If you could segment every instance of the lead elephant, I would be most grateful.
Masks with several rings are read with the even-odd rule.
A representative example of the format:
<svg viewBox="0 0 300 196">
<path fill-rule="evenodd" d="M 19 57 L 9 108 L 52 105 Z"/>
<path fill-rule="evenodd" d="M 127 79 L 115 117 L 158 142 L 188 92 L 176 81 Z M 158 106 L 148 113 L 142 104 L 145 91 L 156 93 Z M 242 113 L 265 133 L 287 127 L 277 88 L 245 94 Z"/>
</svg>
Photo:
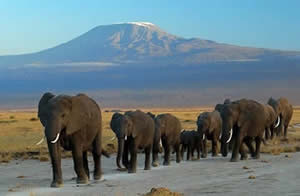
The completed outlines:
<svg viewBox="0 0 300 196">
<path fill-rule="evenodd" d="M 153 157 L 152 164 L 153 166 L 157 166 L 159 165 L 158 160 L 158 155 L 160 139 L 161 139 L 164 150 L 164 160 L 163 165 L 170 165 L 170 153 L 172 148 L 175 150 L 176 154 L 176 161 L 178 164 L 181 160 L 180 149 L 180 142 L 181 124 L 178 118 L 174 116 L 171 114 L 161 114 L 155 117 L 155 139 L 153 149 Z"/>
<path fill-rule="evenodd" d="M 290 105 L 288 101 L 286 98 L 282 97 L 277 100 L 276 100 L 271 97 L 268 101 L 268 104 L 272 106 L 276 114 L 276 117 L 279 117 L 279 125 L 277 129 L 275 129 L 275 131 L 276 135 L 280 135 L 279 136 L 283 134 L 286 139 L 287 137 L 287 130 L 290 122 L 292 118 L 293 112 L 293 108 L 291 104 Z"/>
<path fill-rule="evenodd" d="M 150 170 L 150 156 L 154 140 L 154 135 L 155 127 L 153 119 L 147 114 L 139 110 L 135 111 L 129 111 L 124 113 L 126 114 L 115 113 L 112 117 L 110 125 L 115 134 L 118 139 L 118 152 L 116 161 L 119 168 L 122 168 L 120 162 L 121 156 L 123 165 L 127 168 L 129 173 L 136 173 L 137 163 L 137 149 L 144 149 L 146 158 L 145 159 L 145 170 Z M 128 160 L 128 150 L 130 153 L 130 163 Z"/>
<path fill-rule="evenodd" d="M 84 94 L 80 94 L 76 96 L 72 96 L 62 95 L 56 96 L 51 93 L 45 93 L 39 101 L 38 110 L 38 116 L 42 124 L 45 128 L 45 135 L 47 139 L 49 153 L 51 158 L 53 176 L 53 180 L 50 187 L 59 187 L 63 186 L 63 183 L 61 167 L 61 154 L 60 145 L 66 150 L 71 150 L 73 158 L 75 171 L 77 175 L 77 183 L 82 184 L 88 183 L 89 177 L 89 172 L 87 155 L 87 151 L 91 149 L 94 160 L 94 179 L 98 180 L 102 177 L 101 164 L 101 156 L 102 150 L 101 146 L 102 124 L 101 110 L 96 102 Z"/>
<path fill-rule="evenodd" d="M 263 105 L 257 102 L 252 100 L 243 99 L 241 100 L 235 101 L 225 106 L 224 107 L 221 114 L 222 120 L 222 132 L 221 143 L 228 143 L 232 136 L 234 143 L 231 161 L 238 161 L 238 152 L 242 153 L 241 154 L 241 159 L 247 159 L 247 155 L 242 144 L 244 141 L 249 149 L 252 156 L 257 159 L 260 157 L 260 145 L 263 140 L 263 136 L 267 119 L 265 114 Z M 251 144 L 254 138 L 255 139 L 256 145 L 255 152 Z"/>
<path fill-rule="evenodd" d="M 218 142 L 220 138 L 221 134 L 222 126 L 222 120 L 219 112 L 218 111 L 214 111 L 212 112 L 205 112 L 200 114 L 197 119 L 197 125 L 198 129 L 197 130 L 200 135 L 202 139 L 201 143 L 202 145 L 202 158 L 206 158 L 207 156 L 207 151 L 206 144 L 207 140 L 211 140 L 212 142 L 212 156 L 217 156 L 218 154 Z M 222 145 L 222 148 L 227 148 L 227 143 Z"/>
</svg>

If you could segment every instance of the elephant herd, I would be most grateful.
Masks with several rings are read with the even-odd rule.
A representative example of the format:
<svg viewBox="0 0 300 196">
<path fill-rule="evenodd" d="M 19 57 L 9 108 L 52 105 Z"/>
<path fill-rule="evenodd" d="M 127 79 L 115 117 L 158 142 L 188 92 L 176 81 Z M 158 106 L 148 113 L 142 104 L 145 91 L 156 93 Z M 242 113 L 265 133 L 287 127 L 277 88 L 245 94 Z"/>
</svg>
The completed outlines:
<svg viewBox="0 0 300 196">
<path fill-rule="evenodd" d="M 260 149 L 261 143 L 276 136 L 282 136 L 287 137 L 287 129 L 293 113 L 293 109 L 286 98 L 281 98 L 277 100 L 270 98 L 267 104 L 262 104 L 253 100 L 243 99 L 235 101 L 225 100 L 223 104 L 216 104 L 214 111 L 201 113 L 196 120 L 197 130 L 183 130 L 179 119 L 171 114 L 160 114 L 156 116 L 151 113 L 145 113 L 139 110 L 133 111 L 128 111 L 123 114 L 119 113 L 114 113 L 111 119 L 110 126 L 118 140 L 118 148 L 116 164 L 119 169 L 126 170 L 130 173 L 135 173 L 137 169 L 137 157 L 139 149 L 145 152 L 145 170 L 150 170 L 151 166 L 156 167 L 160 164 L 158 154 L 164 151 L 163 165 L 170 165 L 170 153 L 176 153 L 176 162 L 179 163 L 183 158 L 183 154 L 187 151 L 186 159 L 190 160 L 196 150 L 198 159 L 207 157 L 207 139 L 212 142 L 212 156 L 218 156 L 219 151 L 225 157 L 230 149 L 232 152 L 231 161 L 238 161 L 240 153 L 240 160 L 246 160 L 248 157 L 245 145 L 251 156 L 256 159 L 260 158 Z M 56 96 L 51 93 L 45 93 L 40 100 L 38 106 L 38 116 L 44 128 L 51 160 L 53 176 L 51 187 L 59 187 L 63 186 L 61 166 L 61 154 L 60 147 L 72 151 L 75 171 L 77 175 L 77 184 L 87 184 L 90 178 L 88 165 L 87 152 L 92 152 L 94 163 L 93 179 L 98 180 L 102 177 L 101 164 L 101 155 L 109 156 L 101 147 L 102 129 L 102 118 L 100 108 L 96 102 L 83 93 L 75 96 L 60 95 Z"/>
</svg>

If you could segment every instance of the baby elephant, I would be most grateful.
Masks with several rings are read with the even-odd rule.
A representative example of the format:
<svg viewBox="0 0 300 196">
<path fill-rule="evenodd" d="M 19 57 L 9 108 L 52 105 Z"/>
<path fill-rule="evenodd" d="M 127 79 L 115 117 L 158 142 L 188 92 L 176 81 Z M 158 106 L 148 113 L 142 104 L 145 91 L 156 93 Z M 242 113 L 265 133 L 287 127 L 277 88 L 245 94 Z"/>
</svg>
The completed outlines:
<svg viewBox="0 0 300 196">
<path fill-rule="evenodd" d="M 183 160 L 184 152 L 187 148 L 187 153 L 186 160 L 190 160 L 190 158 L 191 156 L 193 160 L 195 149 L 197 152 L 197 159 L 200 159 L 200 155 L 201 139 L 200 134 L 196 131 L 195 130 L 189 131 L 183 130 L 181 133 L 180 138 L 182 147 L 181 148 L 181 156 Z"/>
<path fill-rule="evenodd" d="M 218 111 L 215 111 L 211 112 L 207 112 L 201 113 L 198 117 L 197 121 L 198 131 L 202 139 L 202 153 L 201 157 L 206 159 L 207 155 L 207 151 L 206 144 L 207 139 L 212 141 L 212 156 L 217 156 L 218 154 L 218 141 L 220 138 L 222 126 L 222 120 L 219 112 Z"/>
</svg>

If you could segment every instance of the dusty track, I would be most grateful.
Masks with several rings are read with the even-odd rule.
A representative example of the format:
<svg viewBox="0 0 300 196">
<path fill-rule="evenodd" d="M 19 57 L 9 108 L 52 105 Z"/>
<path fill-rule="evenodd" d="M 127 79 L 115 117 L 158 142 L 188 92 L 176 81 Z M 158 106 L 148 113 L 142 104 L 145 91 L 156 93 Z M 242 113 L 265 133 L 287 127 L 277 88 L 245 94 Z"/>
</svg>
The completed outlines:
<svg viewBox="0 0 300 196">
<path fill-rule="evenodd" d="M 139 169 L 137 174 L 128 174 L 125 172 L 120 172 L 115 169 L 115 156 L 109 159 L 103 158 L 102 161 L 104 176 L 101 182 L 96 183 L 92 180 L 89 185 L 83 185 L 77 186 L 74 179 L 75 175 L 73 169 L 73 164 L 71 159 L 63 160 L 64 188 L 57 189 L 49 187 L 52 176 L 51 171 L 51 166 L 49 162 L 42 163 L 36 160 L 18 161 L 0 165 L 0 195 L 60 195 L 64 196 L 69 195 L 113 195 L 120 196 L 135 195 L 148 192 L 153 187 L 167 187 L 173 191 L 182 192 L 186 195 L 226 195 L 230 196 L 241 195 L 245 196 L 256 195 L 300 195 L 300 153 L 293 153 L 286 156 L 288 154 L 282 154 L 278 156 L 263 154 L 261 160 L 251 160 L 234 163 L 228 162 L 229 158 L 220 157 L 203 159 L 199 161 L 185 161 L 180 164 L 174 162 L 168 167 L 161 166 L 150 171 L 146 171 L 142 170 L 144 155 L 139 154 Z M 256 177 L 256 179 L 247 179 L 251 175 Z M 92 169 L 92 162 L 90 166 Z"/>
</svg>

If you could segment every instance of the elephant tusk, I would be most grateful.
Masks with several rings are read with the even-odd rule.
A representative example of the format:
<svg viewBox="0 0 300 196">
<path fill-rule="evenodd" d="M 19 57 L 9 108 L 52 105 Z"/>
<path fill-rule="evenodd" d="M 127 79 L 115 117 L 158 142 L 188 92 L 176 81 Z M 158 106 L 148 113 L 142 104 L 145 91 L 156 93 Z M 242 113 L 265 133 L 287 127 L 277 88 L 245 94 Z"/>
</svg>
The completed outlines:
<svg viewBox="0 0 300 196">
<path fill-rule="evenodd" d="M 222 136 L 222 130 L 219 136 L 219 140 L 221 140 Z"/>
<path fill-rule="evenodd" d="M 127 140 L 127 136 L 125 136 L 125 142 Z"/>
<path fill-rule="evenodd" d="M 280 117 L 278 116 L 277 120 L 277 124 L 273 127 L 276 128 L 280 125 Z"/>
<path fill-rule="evenodd" d="M 203 133 L 203 138 L 201 139 L 205 140 L 206 135 L 204 134 Z"/>
<path fill-rule="evenodd" d="M 116 136 L 115 136 L 111 138 L 110 141 L 112 141 L 116 139 Z"/>
<path fill-rule="evenodd" d="M 35 144 L 38 145 L 39 145 L 43 143 L 45 137 L 44 137 L 37 143 Z"/>
<path fill-rule="evenodd" d="M 52 141 L 50 142 L 53 144 L 57 142 L 59 138 L 60 134 L 61 133 L 58 133 L 55 139 Z"/>
<path fill-rule="evenodd" d="M 230 131 L 230 135 L 229 139 L 225 142 L 228 143 L 229 143 L 232 138 L 233 132 L 232 128 Z"/>
<path fill-rule="evenodd" d="M 162 140 L 160 138 L 160 142 L 159 143 L 161 147 L 162 145 Z"/>
</svg>

